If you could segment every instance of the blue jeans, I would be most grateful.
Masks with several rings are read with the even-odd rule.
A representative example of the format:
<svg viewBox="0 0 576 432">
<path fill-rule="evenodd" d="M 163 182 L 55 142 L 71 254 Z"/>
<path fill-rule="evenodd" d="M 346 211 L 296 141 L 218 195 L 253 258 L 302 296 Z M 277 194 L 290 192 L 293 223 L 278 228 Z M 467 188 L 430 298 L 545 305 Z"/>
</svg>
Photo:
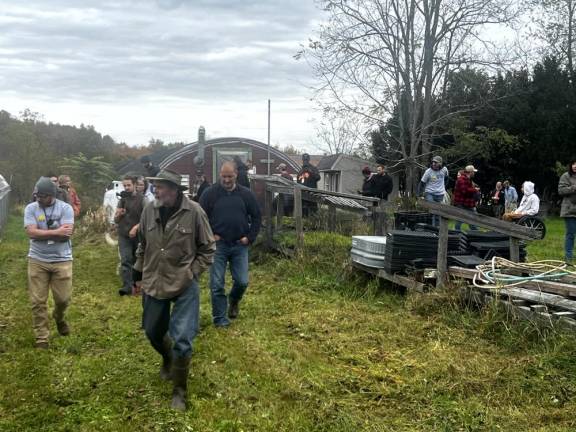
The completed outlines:
<svg viewBox="0 0 576 432">
<path fill-rule="evenodd" d="M 456 207 L 470 211 L 474 213 L 476 213 L 476 208 L 470 208 L 457 205 Z M 463 223 L 460 221 L 456 221 L 455 228 L 456 230 L 461 231 L 461 227 Z M 478 229 L 475 225 L 469 224 L 469 230 L 474 231 L 478 230 Z"/>
<path fill-rule="evenodd" d="M 439 194 L 425 193 L 425 200 L 431 202 L 433 202 L 442 203 L 444 199 L 445 194 Z M 439 226 L 440 224 L 440 217 L 437 215 L 432 215 L 432 225 L 435 226 Z"/>
<path fill-rule="evenodd" d="M 135 253 L 137 246 L 137 239 L 119 235 L 118 238 L 118 242 L 121 264 L 122 289 L 126 292 L 130 294 L 132 293 L 133 280 L 132 277 L 132 268 L 135 261 Z"/>
<path fill-rule="evenodd" d="M 566 233 L 565 236 L 565 258 L 567 262 L 573 259 L 573 254 L 575 237 L 576 233 L 576 217 L 566 217 L 565 220 Z"/>
<path fill-rule="evenodd" d="M 145 333 L 154 349 L 162 354 L 164 337 L 167 332 L 173 343 L 173 356 L 178 357 L 190 357 L 192 353 L 192 343 L 198 332 L 199 326 L 200 305 L 199 298 L 199 285 L 195 279 L 188 288 L 181 294 L 171 299 L 159 299 L 146 295 L 144 303 L 143 322 Z"/>
<path fill-rule="evenodd" d="M 225 276 L 228 263 L 230 264 L 230 270 L 233 281 L 233 285 L 229 295 L 232 300 L 237 301 L 241 300 L 248 286 L 248 246 L 239 243 L 233 244 L 227 243 L 223 240 L 219 240 L 210 273 L 210 281 L 213 323 L 218 326 L 225 326 L 231 324 L 227 316 L 228 300 L 225 289 Z"/>
</svg>

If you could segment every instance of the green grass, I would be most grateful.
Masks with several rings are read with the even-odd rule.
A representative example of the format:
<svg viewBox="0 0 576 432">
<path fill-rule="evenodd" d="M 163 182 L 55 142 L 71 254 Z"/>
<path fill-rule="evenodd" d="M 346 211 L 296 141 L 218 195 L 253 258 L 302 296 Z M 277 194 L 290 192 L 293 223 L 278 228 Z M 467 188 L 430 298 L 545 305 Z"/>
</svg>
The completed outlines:
<svg viewBox="0 0 576 432">
<path fill-rule="evenodd" d="M 510 320 L 491 309 L 479 311 L 461 307 L 449 292 L 416 297 L 403 297 L 380 289 L 375 281 L 352 271 L 346 259 L 350 238 L 322 233 L 306 233 L 306 256 L 291 261 L 253 251 L 250 288 L 242 308 L 241 317 L 229 330 L 215 330 L 211 325 L 206 277 L 202 282 L 201 334 L 196 341 L 190 380 L 190 409 L 182 414 L 167 409 L 172 388 L 157 377 L 159 359 L 140 330 L 140 299 L 117 297 L 119 281 L 115 273 L 117 252 L 99 241 L 87 240 L 75 245 L 74 296 L 68 317 L 74 334 L 66 338 L 52 336 L 50 351 L 34 351 L 29 306 L 26 291 L 26 242 L 19 217 L 13 217 L 0 244 L 0 431 L 458 431 L 519 431 L 538 430 L 571 431 L 576 429 L 576 342 L 572 335 L 559 332 L 545 333 L 527 323 Z M 530 254 L 539 257 L 561 257 L 560 228 L 546 240 L 548 246 L 530 244 Z"/>
</svg>

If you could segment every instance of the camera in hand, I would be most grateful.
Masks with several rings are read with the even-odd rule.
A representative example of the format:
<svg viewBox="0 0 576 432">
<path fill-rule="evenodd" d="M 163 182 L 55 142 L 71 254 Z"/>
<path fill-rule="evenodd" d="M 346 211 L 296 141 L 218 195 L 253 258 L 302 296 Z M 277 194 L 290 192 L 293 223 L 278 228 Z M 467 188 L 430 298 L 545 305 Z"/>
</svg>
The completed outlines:
<svg viewBox="0 0 576 432">
<path fill-rule="evenodd" d="M 122 198 L 120 199 L 124 198 L 124 199 L 128 198 L 132 196 L 132 193 L 131 193 L 127 191 L 122 191 L 118 193 L 116 193 L 117 197 Z"/>
</svg>

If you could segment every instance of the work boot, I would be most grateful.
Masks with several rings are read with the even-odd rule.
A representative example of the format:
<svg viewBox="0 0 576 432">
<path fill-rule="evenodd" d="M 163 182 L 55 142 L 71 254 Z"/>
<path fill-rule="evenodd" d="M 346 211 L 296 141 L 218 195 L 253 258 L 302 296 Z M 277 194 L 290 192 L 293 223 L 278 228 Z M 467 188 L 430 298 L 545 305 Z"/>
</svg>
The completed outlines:
<svg viewBox="0 0 576 432">
<path fill-rule="evenodd" d="M 228 317 L 231 319 L 235 319 L 238 317 L 239 313 L 239 302 L 238 300 L 230 299 L 230 301 L 228 313 Z"/>
<path fill-rule="evenodd" d="M 162 356 L 162 365 L 160 369 L 160 378 L 165 381 L 168 381 L 172 379 L 171 374 L 171 369 L 173 360 L 172 347 L 172 342 L 168 335 L 165 335 L 163 341 L 163 349 L 161 354 Z"/>
<path fill-rule="evenodd" d="M 35 348 L 38 349 L 42 349 L 44 350 L 49 349 L 49 343 L 46 341 L 36 341 L 35 344 Z"/>
<path fill-rule="evenodd" d="M 62 336 L 68 336 L 70 333 L 70 329 L 66 321 L 59 321 L 61 322 L 56 322 L 57 328 L 58 333 Z"/>
<path fill-rule="evenodd" d="M 187 382 L 189 370 L 190 357 L 175 357 L 173 361 L 171 373 L 173 384 L 174 382 L 173 394 L 171 406 L 174 410 L 184 411 L 186 410 L 187 390 Z"/>
</svg>

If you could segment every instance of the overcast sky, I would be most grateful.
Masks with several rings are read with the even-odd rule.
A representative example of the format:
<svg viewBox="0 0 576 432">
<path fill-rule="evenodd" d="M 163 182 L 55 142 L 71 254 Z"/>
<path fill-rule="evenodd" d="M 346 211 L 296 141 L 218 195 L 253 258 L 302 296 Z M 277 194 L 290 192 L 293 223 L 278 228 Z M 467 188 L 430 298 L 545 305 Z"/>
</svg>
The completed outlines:
<svg viewBox="0 0 576 432">
<path fill-rule="evenodd" d="M 198 127 L 204 124 L 208 137 L 241 136 L 267 142 L 267 98 L 272 99 L 272 144 L 308 147 L 313 135 L 311 119 L 316 116 L 309 89 L 311 74 L 306 63 L 292 59 L 300 45 L 312 35 L 322 17 L 313 0 L 80 0 L 26 1 L 0 0 L 0 108 L 16 115 L 26 108 L 42 113 L 46 121 L 68 124 L 92 124 L 102 133 L 132 145 L 146 143 L 152 136 L 166 141 L 195 141 Z"/>
</svg>

